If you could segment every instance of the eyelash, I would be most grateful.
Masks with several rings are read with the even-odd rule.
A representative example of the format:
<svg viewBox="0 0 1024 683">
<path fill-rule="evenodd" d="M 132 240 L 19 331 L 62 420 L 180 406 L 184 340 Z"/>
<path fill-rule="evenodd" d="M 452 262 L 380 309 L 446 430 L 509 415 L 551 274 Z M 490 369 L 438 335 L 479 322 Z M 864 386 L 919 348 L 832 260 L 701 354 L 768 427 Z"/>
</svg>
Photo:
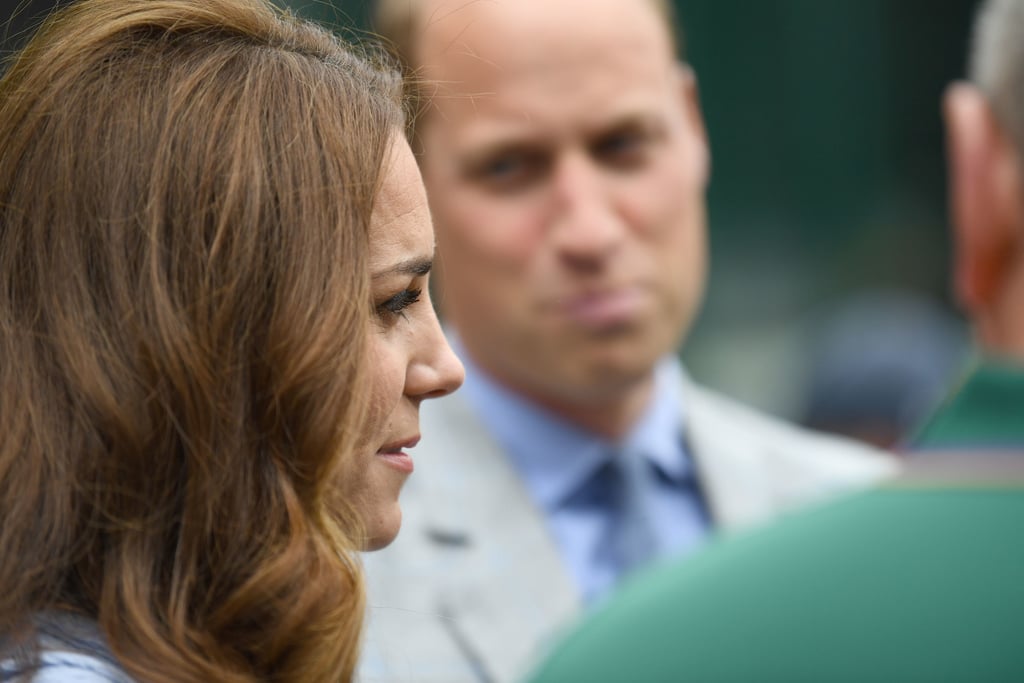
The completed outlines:
<svg viewBox="0 0 1024 683">
<path fill-rule="evenodd" d="M 380 303 L 376 307 L 376 313 L 382 318 L 398 316 L 405 317 L 405 309 L 419 301 L 422 292 L 422 288 L 413 288 L 411 289 L 404 289 L 388 299 Z"/>
</svg>

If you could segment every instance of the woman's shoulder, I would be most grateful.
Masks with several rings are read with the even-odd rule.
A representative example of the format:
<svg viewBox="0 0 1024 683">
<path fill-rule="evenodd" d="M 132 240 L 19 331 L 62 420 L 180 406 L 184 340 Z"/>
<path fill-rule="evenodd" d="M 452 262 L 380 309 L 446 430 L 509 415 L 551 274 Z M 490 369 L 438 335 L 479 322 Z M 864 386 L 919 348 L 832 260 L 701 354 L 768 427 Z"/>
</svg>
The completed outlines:
<svg viewBox="0 0 1024 683">
<path fill-rule="evenodd" d="M 49 613 L 36 618 L 38 638 L 38 659 L 26 669 L 18 662 L 11 660 L 0 661 L 0 681 L 20 681 L 35 683 L 134 683 L 118 663 L 94 621 L 74 615 Z"/>
<path fill-rule="evenodd" d="M 40 659 L 32 674 L 27 677 L 15 674 L 9 679 L 6 672 L 0 676 L 0 680 L 21 681 L 36 683 L 132 683 L 132 679 L 118 666 L 100 657 L 83 653 L 51 650 L 44 650 L 40 655 Z"/>
</svg>

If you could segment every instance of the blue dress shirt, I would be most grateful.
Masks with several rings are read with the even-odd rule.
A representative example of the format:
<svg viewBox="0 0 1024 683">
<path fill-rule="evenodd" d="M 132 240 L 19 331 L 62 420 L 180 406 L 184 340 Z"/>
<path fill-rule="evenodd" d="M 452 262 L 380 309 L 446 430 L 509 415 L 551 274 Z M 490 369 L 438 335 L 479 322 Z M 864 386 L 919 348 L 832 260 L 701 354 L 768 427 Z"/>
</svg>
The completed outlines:
<svg viewBox="0 0 1024 683">
<path fill-rule="evenodd" d="M 584 430 L 500 385 L 475 366 L 465 353 L 460 353 L 467 375 L 462 389 L 486 426 L 520 474 L 529 494 L 545 515 L 551 533 L 586 602 L 591 603 L 604 596 L 620 578 L 616 569 L 596 560 L 597 548 L 612 511 L 596 509 L 584 510 L 565 504 L 609 458 L 623 451 L 641 452 L 650 463 L 654 474 L 645 480 L 641 497 L 654 537 L 655 557 L 682 554 L 695 549 L 709 532 L 710 524 L 692 460 L 686 448 L 681 364 L 675 356 L 667 357 L 657 366 L 654 390 L 651 401 L 637 423 L 622 440 L 616 442 Z M 459 353 L 458 340 L 452 340 Z"/>
</svg>

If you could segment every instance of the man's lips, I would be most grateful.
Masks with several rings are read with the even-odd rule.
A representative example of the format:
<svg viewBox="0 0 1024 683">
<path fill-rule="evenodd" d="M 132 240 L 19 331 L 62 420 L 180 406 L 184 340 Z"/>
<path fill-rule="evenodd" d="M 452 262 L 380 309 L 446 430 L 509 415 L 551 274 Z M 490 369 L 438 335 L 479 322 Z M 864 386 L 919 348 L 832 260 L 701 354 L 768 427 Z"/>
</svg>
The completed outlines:
<svg viewBox="0 0 1024 683">
<path fill-rule="evenodd" d="M 559 303 L 558 310 L 571 321 L 583 327 L 595 330 L 603 330 L 629 323 L 636 317 L 644 303 L 644 296 L 641 288 L 634 286 L 615 289 L 589 292 L 565 298 Z"/>
</svg>

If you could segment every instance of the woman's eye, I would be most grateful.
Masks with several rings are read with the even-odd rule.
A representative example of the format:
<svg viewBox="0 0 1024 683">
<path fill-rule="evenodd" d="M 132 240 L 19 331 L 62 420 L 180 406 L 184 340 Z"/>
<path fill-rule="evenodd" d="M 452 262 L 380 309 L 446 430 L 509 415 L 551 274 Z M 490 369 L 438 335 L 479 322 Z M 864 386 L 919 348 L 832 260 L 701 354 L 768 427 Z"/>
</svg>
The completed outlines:
<svg viewBox="0 0 1024 683">
<path fill-rule="evenodd" d="M 419 301 L 422 290 L 418 288 L 405 289 L 384 301 L 377 304 L 376 309 L 378 316 L 382 318 L 405 317 L 405 309 Z"/>
</svg>

